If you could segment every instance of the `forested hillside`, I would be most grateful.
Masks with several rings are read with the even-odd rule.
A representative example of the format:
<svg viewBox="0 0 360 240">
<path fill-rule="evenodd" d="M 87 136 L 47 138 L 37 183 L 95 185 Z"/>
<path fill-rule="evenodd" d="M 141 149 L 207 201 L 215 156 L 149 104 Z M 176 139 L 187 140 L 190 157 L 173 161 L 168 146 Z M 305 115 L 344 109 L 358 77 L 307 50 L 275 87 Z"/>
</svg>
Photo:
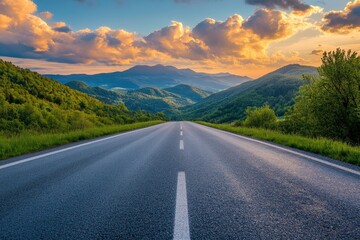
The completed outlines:
<svg viewBox="0 0 360 240">
<path fill-rule="evenodd" d="M 121 97 L 126 106 L 130 109 L 136 110 L 139 109 L 152 112 L 152 113 L 163 112 L 168 115 L 172 117 L 180 114 L 178 109 L 182 107 L 194 104 L 197 102 L 210 95 L 210 92 L 205 91 L 201 89 L 187 85 L 182 84 L 171 88 L 162 89 L 156 88 L 145 88 L 121 94 Z"/>
<path fill-rule="evenodd" d="M 133 91 L 122 94 L 121 98 L 126 105 L 131 109 L 135 110 L 139 109 L 155 113 L 158 112 L 162 112 L 168 115 L 171 114 L 175 114 L 178 112 L 177 108 L 195 103 L 190 100 L 191 99 L 183 98 L 181 96 L 156 88 L 145 88 Z"/>
<path fill-rule="evenodd" d="M 149 87 L 131 91 L 114 91 L 108 90 L 98 87 L 89 87 L 86 83 L 78 81 L 74 81 L 66 84 L 68 86 L 96 98 L 101 101 L 111 104 L 115 104 L 124 103 L 129 110 L 140 110 L 155 113 L 162 112 L 170 116 L 173 116 L 179 114 L 178 108 L 193 104 L 210 95 L 211 93 L 198 88 L 182 84 L 171 88 L 163 89 Z"/>
<path fill-rule="evenodd" d="M 31 130 L 41 132 L 59 132 L 113 124 L 121 124 L 154 119 L 158 117 L 140 112 L 132 112 L 127 109 L 124 104 L 116 105 L 108 105 L 85 94 L 74 90 L 55 81 L 42 76 L 29 70 L 20 68 L 15 66 L 11 63 L 0 60 L 0 131 L 4 133 L 18 133 L 24 130 Z"/>
<path fill-rule="evenodd" d="M 212 92 L 203 90 L 199 88 L 184 84 L 181 84 L 174 87 L 163 89 L 165 90 L 172 93 L 177 94 L 184 98 L 187 98 L 193 101 L 194 102 L 198 102 L 212 94 Z"/>
<path fill-rule="evenodd" d="M 294 64 L 283 67 L 256 80 L 250 81 L 215 94 L 194 105 L 185 108 L 182 117 L 186 119 L 194 119 L 215 122 L 229 122 L 246 117 L 245 116 L 245 111 L 247 107 L 260 107 L 267 103 L 272 109 L 273 108 L 278 116 L 283 116 L 288 109 L 290 107 L 294 105 L 295 96 L 301 86 L 307 82 L 302 79 L 302 74 L 311 75 L 316 75 L 316 68 Z"/>
<path fill-rule="evenodd" d="M 88 95 L 97 99 L 105 103 L 110 104 L 116 105 L 120 103 L 121 103 L 120 97 L 118 93 L 104 89 L 100 87 L 91 87 L 86 84 L 86 83 L 79 81 L 74 81 L 70 82 L 65 84 L 65 85 L 71 88 L 87 94 Z"/>
</svg>

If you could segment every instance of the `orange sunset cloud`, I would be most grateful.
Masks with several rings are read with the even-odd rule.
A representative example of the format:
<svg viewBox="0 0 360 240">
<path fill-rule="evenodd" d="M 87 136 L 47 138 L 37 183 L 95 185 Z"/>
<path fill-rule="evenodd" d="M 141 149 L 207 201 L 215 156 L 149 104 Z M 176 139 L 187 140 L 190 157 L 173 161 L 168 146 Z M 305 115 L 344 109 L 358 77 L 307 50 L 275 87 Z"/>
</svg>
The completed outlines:
<svg viewBox="0 0 360 240">
<path fill-rule="evenodd" d="M 260 64 L 266 69 L 274 68 L 282 64 L 294 61 L 310 64 L 316 64 L 305 57 L 314 49 L 310 48 L 300 52 L 285 46 L 278 48 L 268 48 L 296 36 L 297 32 L 312 28 L 321 30 L 326 32 L 325 36 L 330 37 L 329 33 L 350 32 L 357 29 L 360 25 L 358 11 L 360 4 L 360 0 L 356 0 L 348 3 L 343 11 L 324 13 L 321 8 L 304 4 L 300 5 L 295 1 L 290 5 L 280 6 L 281 2 L 247 1 L 252 4 L 263 5 L 267 8 L 259 9 L 246 19 L 237 14 L 229 16 L 224 22 L 210 18 L 205 19 L 192 28 L 174 20 L 170 25 L 153 32 L 146 36 L 141 36 L 134 32 L 129 32 L 123 29 L 114 29 L 104 26 L 95 30 L 85 29 L 74 31 L 66 22 L 51 22 L 53 15 L 49 12 L 37 13 L 37 5 L 32 0 L 3 0 L 0 4 L 0 42 L 1 54 L 6 56 L 36 59 L 63 63 L 100 64 L 109 66 L 129 64 L 171 62 L 181 64 L 185 62 L 193 61 L 194 69 L 202 64 L 206 64 L 210 68 L 218 66 L 219 70 L 228 67 L 251 71 L 251 67 Z M 282 7 L 293 11 L 278 10 L 273 7 Z M 315 19 L 320 14 L 323 18 L 323 22 Z"/>
</svg>

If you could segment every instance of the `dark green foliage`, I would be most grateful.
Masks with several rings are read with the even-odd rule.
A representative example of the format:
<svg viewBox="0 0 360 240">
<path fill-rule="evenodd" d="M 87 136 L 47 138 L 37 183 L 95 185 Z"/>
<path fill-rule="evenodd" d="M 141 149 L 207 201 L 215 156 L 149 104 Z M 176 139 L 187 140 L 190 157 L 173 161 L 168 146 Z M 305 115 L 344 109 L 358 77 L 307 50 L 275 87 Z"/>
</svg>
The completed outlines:
<svg viewBox="0 0 360 240">
<path fill-rule="evenodd" d="M 115 105 L 121 103 L 120 96 L 115 92 L 104 89 L 100 87 L 91 87 L 86 84 L 86 83 L 79 81 L 74 81 L 64 84 L 68 86 L 71 88 L 87 94 L 105 103 Z"/>
<path fill-rule="evenodd" d="M 294 132 L 310 136 L 322 136 L 349 141 L 355 143 L 360 143 L 360 57 L 354 52 L 338 49 L 334 52 L 324 53 L 322 60 L 322 66 L 318 69 L 319 77 L 310 77 L 306 78 L 312 83 L 301 88 L 293 110 L 289 112 L 283 125 L 284 130 L 288 132 Z"/>
<path fill-rule="evenodd" d="M 202 89 L 187 85 L 183 84 L 181 84 L 174 87 L 163 89 L 165 90 L 172 93 L 176 94 L 184 98 L 187 98 L 193 101 L 194 102 L 198 102 L 212 94 L 211 92 L 203 90 Z"/>
<path fill-rule="evenodd" d="M 244 122 L 244 126 L 248 127 L 263 128 L 269 129 L 270 128 L 274 128 L 276 123 L 277 119 L 275 112 L 267 105 L 264 106 L 260 108 L 247 108 L 246 113 L 246 118 Z"/>
<path fill-rule="evenodd" d="M 245 118 L 245 111 L 247 107 L 260 107 L 267 103 L 275 111 L 278 116 L 283 116 L 288 109 L 294 104 L 294 99 L 299 87 L 306 83 L 302 78 L 301 74 L 316 74 L 316 68 L 297 65 L 291 65 L 281 68 L 274 72 L 268 74 L 256 80 L 250 81 L 224 91 L 214 94 L 194 105 L 184 108 L 183 118 L 201 120 L 212 122 L 232 122 L 232 121 Z"/>
<path fill-rule="evenodd" d="M 38 132 L 61 132 L 113 124 L 119 124 L 130 123 L 149 120 L 155 118 L 155 116 L 139 112 L 131 112 L 122 104 L 116 106 L 112 105 L 107 105 L 85 94 L 81 93 L 52 80 L 26 69 L 19 68 L 10 63 L 0 60 L 0 131 L 10 134 L 18 133 L 24 130 L 32 130 Z"/>
</svg>

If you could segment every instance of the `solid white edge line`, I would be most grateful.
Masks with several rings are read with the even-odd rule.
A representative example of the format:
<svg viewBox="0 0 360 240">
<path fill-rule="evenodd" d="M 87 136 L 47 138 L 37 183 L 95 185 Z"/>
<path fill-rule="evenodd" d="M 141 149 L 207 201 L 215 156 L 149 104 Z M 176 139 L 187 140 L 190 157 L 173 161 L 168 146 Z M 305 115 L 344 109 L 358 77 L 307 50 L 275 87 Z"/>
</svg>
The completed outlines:
<svg viewBox="0 0 360 240">
<path fill-rule="evenodd" d="M 360 176 L 360 172 L 349 168 L 332 163 L 315 157 L 304 154 L 288 149 L 269 143 L 247 137 L 229 132 L 219 129 L 213 128 L 203 125 L 198 124 L 198 125 L 209 128 L 210 129 L 215 129 L 221 132 L 226 133 L 233 136 L 244 139 L 254 142 L 262 144 L 268 146 L 296 155 L 316 161 L 326 165 L 346 171 L 354 174 Z"/>
<path fill-rule="evenodd" d="M 176 240 L 189 240 L 190 238 L 189 220 L 188 215 L 187 193 L 186 186 L 186 181 L 185 172 L 178 172 L 177 185 L 176 199 L 176 203 L 175 214 L 173 239 Z"/>
<path fill-rule="evenodd" d="M 182 140 L 180 140 L 180 145 L 179 146 L 180 150 L 184 150 L 184 141 Z"/>
<path fill-rule="evenodd" d="M 153 127 L 157 126 L 159 125 L 154 125 L 156 126 L 152 126 L 135 130 L 118 134 L 113 136 L 100 139 L 85 143 L 66 148 L 51 152 L 39 155 L 21 160 L 2 165 L 0 166 L 0 170 L 13 166 L 31 161 L 39 159 L 45 157 L 71 150 L 85 146 L 104 141 L 118 137 L 125 135 L 126 135 L 137 132 L 143 130 Z"/>
</svg>

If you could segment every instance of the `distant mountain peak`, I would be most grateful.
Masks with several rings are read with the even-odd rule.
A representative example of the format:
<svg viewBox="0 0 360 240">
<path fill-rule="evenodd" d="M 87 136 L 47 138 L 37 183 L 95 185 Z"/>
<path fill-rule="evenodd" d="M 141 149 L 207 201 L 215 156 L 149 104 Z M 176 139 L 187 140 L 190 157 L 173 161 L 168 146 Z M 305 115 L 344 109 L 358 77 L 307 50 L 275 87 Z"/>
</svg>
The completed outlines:
<svg viewBox="0 0 360 240">
<path fill-rule="evenodd" d="M 169 66 L 165 66 L 160 64 L 158 64 L 153 66 L 143 65 L 137 65 L 124 71 L 123 73 L 132 74 L 146 74 L 150 75 L 161 74 L 166 75 L 173 74 L 177 74 L 176 69 L 177 71 L 177 68 Z"/>
<path fill-rule="evenodd" d="M 77 74 L 75 75 L 46 75 L 49 77 L 57 80 L 63 83 L 65 83 L 76 80 L 85 82 L 88 85 L 93 87 L 98 86 L 108 89 L 117 88 L 124 88 L 130 90 L 134 90 L 146 87 L 154 87 L 163 88 L 172 87 L 181 84 L 185 84 L 193 86 L 213 92 L 217 92 L 237 85 L 250 80 L 250 78 L 229 74 L 218 74 L 199 73 L 188 68 L 186 69 L 181 69 L 171 66 L 167 66 L 160 64 L 151 66 L 145 65 L 136 65 L 122 72 L 104 73 L 92 75 Z"/>
<path fill-rule="evenodd" d="M 290 64 L 285 66 L 284 66 L 274 71 L 267 74 L 265 75 L 278 74 L 284 74 L 293 76 L 297 76 L 297 77 L 301 76 L 305 73 L 311 75 L 316 75 L 317 73 L 317 69 L 316 67 L 303 65 L 297 64 Z"/>
</svg>

